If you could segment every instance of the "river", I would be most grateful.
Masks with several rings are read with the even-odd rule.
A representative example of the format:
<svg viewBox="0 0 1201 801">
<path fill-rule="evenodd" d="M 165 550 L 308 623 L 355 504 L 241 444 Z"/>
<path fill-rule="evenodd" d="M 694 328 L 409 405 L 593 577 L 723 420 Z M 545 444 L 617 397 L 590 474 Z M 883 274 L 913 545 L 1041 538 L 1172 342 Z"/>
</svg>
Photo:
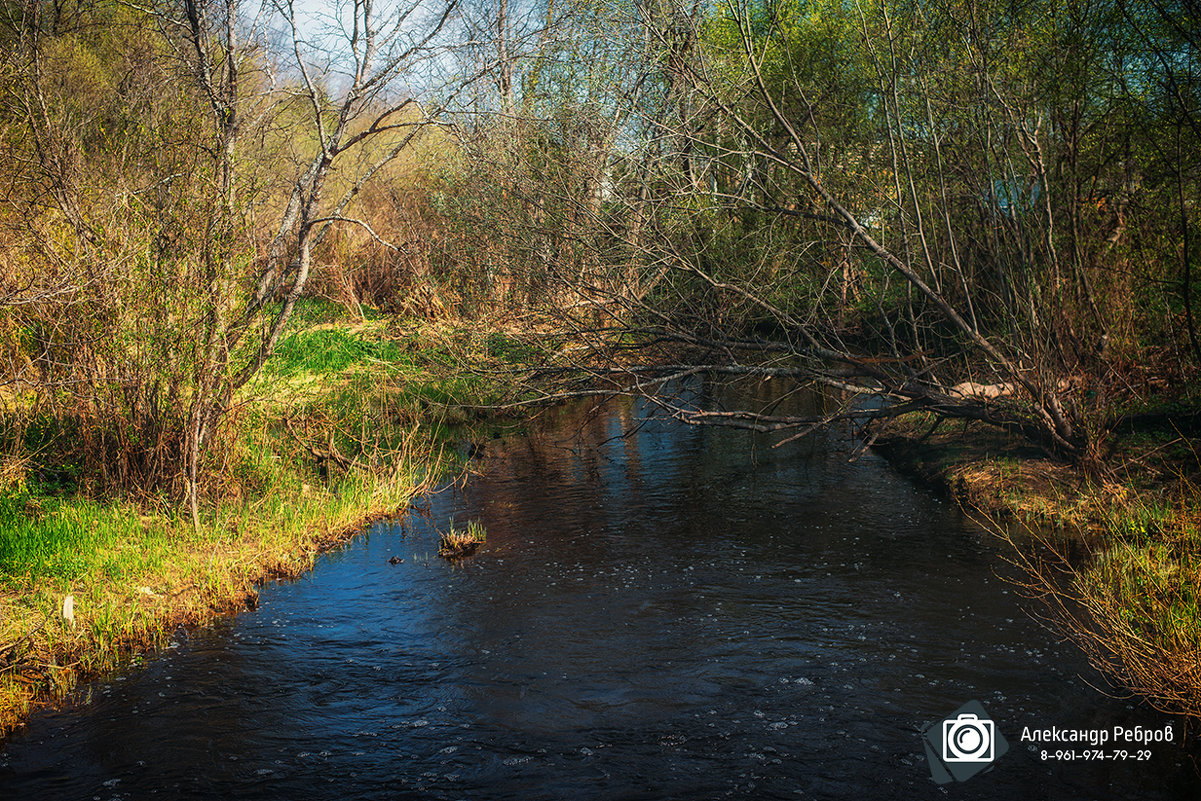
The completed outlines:
<svg viewBox="0 0 1201 801">
<path fill-rule="evenodd" d="M 1196 799 L 1196 740 L 1179 723 L 1111 691 L 1074 648 L 1033 619 L 1039 608 L 1018 593 L 1004 543 L 870 453 L 850 462 L 854 444 L 838 429 L 774 450 L 774 438 L 730 429 L 696 428 L 660 420 L 653 404 L 627 399 L 547 411 L 531 433 L 486 443 L 470 480 L 422 499 L 408 516 L 378 526 L 320 560 L 308 578 L 263 588 L 259 608 L 180 636 L 169 649 L 80 690 L 74 705 L 36 715 L 0 754 L 0 797 L 26 799 L 209 798 L 268 799 L 889 799 Z M 948 788 L 933 783 L 920 731 L 972 700 L 981 703 L 1010 747 L 986 771 Z M 1115 726 L 1162 728 L 1171 723 L 1176 741 L 1145 746 L 1150 760 L 1048 761 L 1021 733 L 1050 727 L 1112 731 Z M 452 521 L 482 520 L 489 538 L 480 553 L 455 565 L 436 557 L 438 533 Z"/>
</svg>

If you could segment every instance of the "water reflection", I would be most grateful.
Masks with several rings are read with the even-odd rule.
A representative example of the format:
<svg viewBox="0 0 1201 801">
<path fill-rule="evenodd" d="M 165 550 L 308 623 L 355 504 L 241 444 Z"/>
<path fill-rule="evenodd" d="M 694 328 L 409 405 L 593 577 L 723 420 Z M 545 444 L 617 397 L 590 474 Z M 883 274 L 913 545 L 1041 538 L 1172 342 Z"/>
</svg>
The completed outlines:
<svg viewBox="0 0 1201 801">
<path fill-rule="evenodd" d="M 1000 545 L 869 455 L 849 463 L 850 444 L 831 431 L 792 447 L 771 449 L 772 438 L 654 421 L 652 406 L 618 400 L 594 415 L 584 406 L 549 412 L 534 436 L 488 447 L 481 477 L 428 499 L 426 514 L 380 527 L 320 563 L 309 579 L 265 590 L 259 610 L 208 628 L 146 667 L 93 687 L 91 704 L 38 718 L 7 749 L 0 764 L 0 788 L 19 798 L 521 798 L 937 798 L 945 793 L 930 782 L 917 729 L 974 698 L 983 702 L 1016 747 L 990 773 L 970 780 L 972 798 L 1192 798 L 1196 784 L 1179 748 L 1158 747 L 1153 765 L 1046 765 L 1016 741 L 1022 725 L 1103 726 L 1163 719 L 1096 692 L 1080 656 L 1031 621 L 1004 577 Z M 437 532 L 452 519 L 480 518 L 489 532 L 485 551 L 456 567 L 436 558 Z M 803 410 L 806 399 L 793 396 L 778 411 Z M 773 403 L 779 390 L 760 386 L 760 401 Z"/>
</svg>

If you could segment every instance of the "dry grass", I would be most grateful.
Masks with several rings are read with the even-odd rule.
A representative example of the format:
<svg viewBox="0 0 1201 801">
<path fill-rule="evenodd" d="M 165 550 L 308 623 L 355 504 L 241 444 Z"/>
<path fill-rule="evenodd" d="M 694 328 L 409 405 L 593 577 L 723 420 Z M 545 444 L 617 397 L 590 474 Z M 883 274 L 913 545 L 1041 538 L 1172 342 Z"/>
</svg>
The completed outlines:
<svg viewBox="0 0 1201 801">
<path fill-rule="evenodd" d="M 1017 546 L 1017 561 L 1024 568 L 1026 592 L 1047 604 L 1050 623 L 1081 647 L 1095 666 L 1121 686 L 1166 712 L 1201 718 L 1201 568 L 1196 548 L 1196 528 L 1187 543 L 1160 539 L 1092 545 L 1084 557 L 1067 558 L 1065 550 L 1036 535 L 1042 547 Z"/>
<path fill-rule="evenodd" d="M 1010 518 L 1023 522 L 1100 532 L 1110 531 L 1118 519 L 1162 505 L 1161 498 L 1188 500 L 1197 457 L 1189 451 L 1178 452 L 1176 461 L 1151 467 L 1141 463 L 1147 451 L 1156 451 L 1154 443 L 1140 447 L 1123 440 L 1113 461 L 1122 469 L 1092 473 L 1073 465 L 1049 459 L 1017 437 L 1012 437 L 984 424 L 945 423 L 931 436 L 922 438 L 929 424 L 921 421 L 895 421 L 888 436 L 877 440 L 877 447 L 893 464 L 951 494 L 962 506 L 995 518 Z"/>
</svg>

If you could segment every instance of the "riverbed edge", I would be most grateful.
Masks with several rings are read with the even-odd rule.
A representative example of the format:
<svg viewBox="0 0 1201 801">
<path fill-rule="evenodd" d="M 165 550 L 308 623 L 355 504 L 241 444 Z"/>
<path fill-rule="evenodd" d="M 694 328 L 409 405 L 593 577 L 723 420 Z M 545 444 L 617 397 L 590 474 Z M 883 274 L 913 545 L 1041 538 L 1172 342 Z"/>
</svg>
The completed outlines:
<svg viewBox="0 0 1201 801">
<path fill-rule="evenodd" d="M 954 501 L 967 514 L 1012 544 L 1011 561 L 1024 569 L 1023 592 L 1045 604 L 1042 617 L 1083 650 L 1091 662 L 1117 685 L 1162 711 L 1201 721 L 1201 558 L 1201 500 L 1194 482 L 1199 466 L 1195 454 L 1149 470 L 1136 457 L 1101 475 L 1049 458 L 1021 442 L 976 423 L 929 427 L 921 421 L 903 421 L 877 440 L 873 449 L 894 467 Z M 1114 449 L 1138 447 L 1136 443 L 1121 442 Z"/>
</svg>

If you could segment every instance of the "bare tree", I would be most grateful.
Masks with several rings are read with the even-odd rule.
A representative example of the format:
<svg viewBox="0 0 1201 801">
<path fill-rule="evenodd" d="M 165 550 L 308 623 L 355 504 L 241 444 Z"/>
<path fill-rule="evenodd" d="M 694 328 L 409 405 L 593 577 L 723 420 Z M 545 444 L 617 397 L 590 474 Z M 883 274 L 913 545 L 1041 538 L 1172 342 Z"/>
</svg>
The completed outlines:
<svg viewBox="0 0 1201 801">
<path fill-rule="evenodd" d="M 209 329 L 209 343 L 192 412 L 188 462 L 192 515 L 197 520 L 196 484 L 200 452 L 233 394 L 259 372 L 275 347 L 313 270 L 313 250 L 333 224 L 357 225 L 379 240 L 370 223 L 346 211 L 365 183 L 402 153 L 431 120 L 397 83 L 419 63 L 432 57 L 439 37 L 456 7 L 456 0 L 448 0 L 433 9 L 421 0 L 392 9 L 378 9 L 372 0 L 356 0 L 348 9 L 333 51 L 312 48 L 301 12 L 293 0 L 277 0 L 275 7 L 283 22 L 299 84 L 287 91 L 290 106 L 303 105 L 306 132 L 313 142 L 310 153 L 302 161 L 258 274 L 241 301 L 240 311 L 226 318 L 213 315 Z M 204 45 L 206 27 L 192 0 L 184 0 L 195 50 L 191 62 L 196 78 L 214 100 L 214 112 L 222 121 L 222 176 L 226 174 L 226 155 L 247 123 L 262 124 L 262 114 L 252 123 L 240 106 L 248 102 L 240 93 L 232 63 L 239 37 L 246 29 L 236 23 L 239 0 L 225 0 L 224 47 L 215 50 Z M 350 171 L 349 187 L 335 200 L 325 198 L 330 174 L 340 168 Z M 233 356 L 247 333 L 254 343 L 241 360 Z M 232 185 L 221 184 L 228 200 L 223 210 L 233 215 Z M 264 7 L 256 20 L 269 13 Z M 281 107 L 277 98 L 269 108 Z"/>
<path fill-rule="evenodd" d="M 364 188 L 431 128 L 456 86 L 420 107 L 411 90 L 430 90 L 420 68 L 438 59 L 457 0 L 386 7 L 359 0 L 316 20 L 286 0 L 168 0 L 152 7 L 126 3 L 130 23 L 113 27 L 126 40 L 127 81 L 110 83 L 86 49 L 63 47 L 47 27 L 44 3 L 10 7 L 2 21 L 19 44 L 4 60 L 5 153 L 23 170 L 5 201 L 23 224 L 31 264 L 45 265 L 0 284 L 5 303 L 21 312 L 24 327 L 46 343 L 30 353 L 48 397 L 64 397 L 64 387 L 81 401 L 64 403 L 63 416 L 91 415 L 82 430 L 102 441 L 95 461 L 101 471 L 117 470 L 120 486 L 146 492 L 180 480 L 195 523 L 199 523 L 201 465 L 234 395 L 263 369 L 314 271 L 314 250 L 335 224 L 354 226 L 383 241 L 354 203 Z M 119 448 L 104 445 L 116 429 Z M 74 95 L 92 92 L 82 105 Z"/>
</svg>

